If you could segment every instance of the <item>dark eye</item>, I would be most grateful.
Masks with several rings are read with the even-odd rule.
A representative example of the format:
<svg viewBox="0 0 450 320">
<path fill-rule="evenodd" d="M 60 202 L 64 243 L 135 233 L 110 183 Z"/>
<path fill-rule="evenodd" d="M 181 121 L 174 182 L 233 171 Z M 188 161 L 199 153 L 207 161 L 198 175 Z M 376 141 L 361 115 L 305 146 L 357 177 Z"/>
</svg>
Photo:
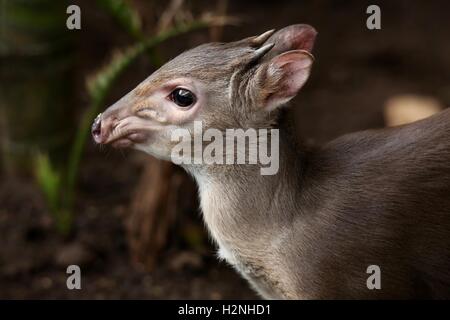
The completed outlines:
<svg viewBox="0 0 450 320">
<path fill-rule="evenodd" d="M 181 107 L 186 107 L 190 106 L 194 104 L 196 100 L 195 95 L 190 91 L 186 89 L 178 88 L 172 92 L 170 96 L 172 101 Z"/>
</svg>

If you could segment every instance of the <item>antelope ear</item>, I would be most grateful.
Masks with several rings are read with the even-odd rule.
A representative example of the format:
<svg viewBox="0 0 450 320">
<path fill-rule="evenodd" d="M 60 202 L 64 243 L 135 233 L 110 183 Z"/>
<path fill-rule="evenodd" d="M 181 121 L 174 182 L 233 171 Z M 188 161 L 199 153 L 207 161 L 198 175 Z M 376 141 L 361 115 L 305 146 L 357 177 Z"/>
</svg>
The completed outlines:
<svg viewBox="0 0 450 320">
<path fill-rule="evenodd" d="M 294 97 L 307 80 L 309 76 L 313 61 L 312 55 L 306 51 L 302 50 L 292 50 L 278 55 L 262 65 L 258 73 L 258 83 L 260 87 L 260 100 L 262 107 L 266 110 L 270 111 L 286 103 Z"/>
<path fill-rule="evenodd" d="M 317 35 L 317 31 L 311 26 L 304 24 L 295 24 L 281 29 L 273 34 L 267 39 L 265 43 L 273 43 L 274 47 L 268 53 L 264 58 L 267 61 L 282 53 L 293 50 L 303 50 L 311 53 L 314 45 L 315 39 Z"/>
</svg>

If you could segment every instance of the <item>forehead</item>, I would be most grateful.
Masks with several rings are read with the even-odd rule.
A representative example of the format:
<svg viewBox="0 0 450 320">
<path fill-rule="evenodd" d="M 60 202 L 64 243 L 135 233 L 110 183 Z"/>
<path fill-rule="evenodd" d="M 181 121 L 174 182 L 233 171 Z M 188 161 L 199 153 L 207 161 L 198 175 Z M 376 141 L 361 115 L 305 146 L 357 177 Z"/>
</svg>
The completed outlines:
<svg viewBox="0 0 450 320">
<path fill-rule="evenodd" d="M 160 82 L 169 80 L 178 77 L 193 77 L 204 81 L 217 80 L 226 76 L 230 77 L 236 67 L 245 64 L 253 51 L 249 46 L 246 46 L 240 42 L 233 42 L 231 43 L 210 43 L 199 46 L 184 52 L 165 64 L 148 79 L 154 82 Z"/>
</svg>

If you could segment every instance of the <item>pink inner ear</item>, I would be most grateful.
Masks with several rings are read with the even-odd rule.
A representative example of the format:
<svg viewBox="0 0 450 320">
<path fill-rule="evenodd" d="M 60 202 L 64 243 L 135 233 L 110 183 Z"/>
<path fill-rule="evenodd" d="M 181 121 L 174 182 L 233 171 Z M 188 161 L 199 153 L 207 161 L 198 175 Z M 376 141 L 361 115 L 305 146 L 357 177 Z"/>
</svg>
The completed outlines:
<svg viewBox="0 0 450 320">
<path fill-rule="evenodd" d="M 278 77 L 277 86 L 276 84 L 277 90 L 269 97 L 268 104 L 269 109 L 272 109 L 280 105 L 285 103 L 294 97 L 307 80 L 309 76 L 313 60 L 312 56 L 308 52 L 301 50 L 292 50 L 294 51 L 289 51 L 277 56 L 270 61 L 269 72 L 272 76 Z"/>
<path fill-rule="evenodd" d="M 312 29 L 303 29 L 302 32 L 298 32 L 286 33 L 285 36 L 287 39 L 286 38 L 286 42 L 289 46 L 290 43 L 289 49 L 292 50 L 305 50 L 309 52 L 311 52 L 313 48 L 316 32 Z"/>
<path fill-rule="evenodd" d="M 275 54 L 279 54 L 287 51 L 294 50 L 304 50 L 310 52 L 312 51 L 315 40 L 317 34 L 316 30 L 312 27 L 308 25 L 299 24 L 297 25 L 292 25 L 282 29 L 277 32 L 271 37 L 267 41 L 266 43 L 275 43 L 275 46 L 272 51 Z"/>
<path fill-rule="evenodd" d="M 311 67 L 313 61 L 313 57 L 309 52 L 302 50 L 293 50 L 284 53 L 274 58 L 272 61 L 275 67 L 283 67 L 290 64 L 289 68 L 290 67 L 294 67 L 297 69 L 302 69 Z"/>
</svg>

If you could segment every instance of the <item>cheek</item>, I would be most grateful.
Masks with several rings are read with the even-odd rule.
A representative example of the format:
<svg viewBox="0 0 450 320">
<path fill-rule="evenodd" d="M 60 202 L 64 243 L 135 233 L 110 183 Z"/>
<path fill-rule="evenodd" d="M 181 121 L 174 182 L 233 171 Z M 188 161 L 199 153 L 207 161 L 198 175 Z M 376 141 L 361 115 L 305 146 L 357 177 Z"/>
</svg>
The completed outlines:
<svg viewBox="0 0 450 320">
<path fill-rule="evenodd" d="M 202 107 L 203 102 L 199 100 L 195 104 L 195 105 L 189 108 L 183 108 L 175 106 L 174 102 L 169 101 L 165 102 L 162 106 L 164 109 L 167 122 L 174 125 L 182 125 L 192 121 L 197 118 Z"/>
<path fill-rule="evenodd" d="M 155 131 L 149 133 L 147 138 L 145 142 L 139 143 L 134 145 L 134 149 L 139 150 L 156 157 L 166 160 L 170 160 L 170 156 L 172 148 L 177 143 L 171 141 L 171 134 L 170 136 L 171 131 L 167 126 L 166 128 Z"/>
</svg>

